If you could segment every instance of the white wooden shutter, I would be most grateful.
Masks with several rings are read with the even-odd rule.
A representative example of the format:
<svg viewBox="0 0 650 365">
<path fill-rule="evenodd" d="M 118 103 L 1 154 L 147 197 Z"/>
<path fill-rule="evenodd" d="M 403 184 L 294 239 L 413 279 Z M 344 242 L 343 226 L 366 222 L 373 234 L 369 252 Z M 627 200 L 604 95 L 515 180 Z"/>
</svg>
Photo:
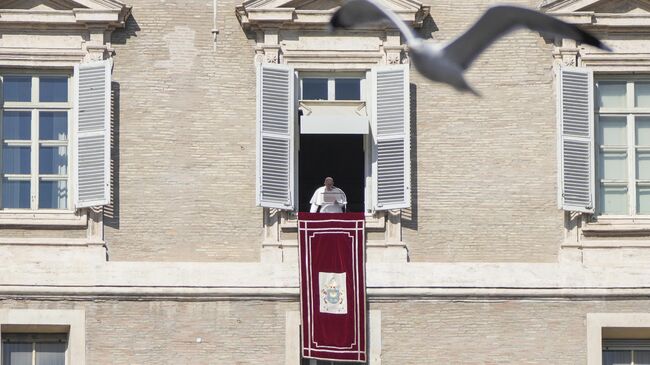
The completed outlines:
<svg viewBox="0 0 650 365">
<path fill-rule="evenodd" d="M 372 124 L 374 144 L 373 179 L 373 197 L 375 210 L 384 210 L 410 207 L 410 114 L 409 75 L 407 65 L 398 65 L 394 66 L 383 66 L 373 69 L 373 93 Z"/>
<path fill-rule="evenodd" d="M 590 213 L 594 211 L 594 160 L 593 142 L 594 119 L 593 72 L 585 68 L 561 67 L 558 74 L 558 125 L 559 139 L 558 143 L 559 155 L 559 204 L 564 210 Z"/>
<path fill-rule="evenodd" d="M 286 65 L 270 64 L 260 64 L 258 68 L 257 101 L 257 204 L 264 207 L 293 210 L 294 206 L 293 202 L 294 142 L 294 73 L 292 68 Z"/>
<path fill-rule="evenodd" d="M 76 183 L 75 206 L 78 208 L 103 205 L 109 204 L 110 198 L 110 154 L 111 78 L 112 60 L 107 60 L 78 64 L 74 69 L 74 75 L 76 87 L 75 109 L 76 115 L 76 162 L 74 172 Z"/>
</svg>

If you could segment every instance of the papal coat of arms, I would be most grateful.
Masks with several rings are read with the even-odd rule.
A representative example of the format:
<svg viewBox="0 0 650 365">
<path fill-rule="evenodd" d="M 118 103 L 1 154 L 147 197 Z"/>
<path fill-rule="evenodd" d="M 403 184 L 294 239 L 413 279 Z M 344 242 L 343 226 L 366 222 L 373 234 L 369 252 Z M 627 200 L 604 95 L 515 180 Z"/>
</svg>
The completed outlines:
<svg viewBox="0 0 650 365">
<path fill-rule="evenodd" d="M 320 272 L 319 275 L 320 310 L 321 313 L 343 314 L 347 314 L 346 284 L 346 273 L 334 273 Z"/>
</svg>

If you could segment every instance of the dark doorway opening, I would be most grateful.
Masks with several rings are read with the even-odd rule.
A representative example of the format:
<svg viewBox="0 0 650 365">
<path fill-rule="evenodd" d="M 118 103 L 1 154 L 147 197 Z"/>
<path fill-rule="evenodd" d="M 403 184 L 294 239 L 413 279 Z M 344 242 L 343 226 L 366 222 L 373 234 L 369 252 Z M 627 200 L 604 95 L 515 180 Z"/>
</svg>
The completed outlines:
<svg viewBox="0 0 650 365">
<path fill-rule="evenodd" d="M 310 208 L 309 202 L 314 191 L 323 184 L 325 177 L 330 176 L 334 178 L 335 185 L 344 191 L 348 199 L 347 212 L 364 212 L 364 197 L 365 177 L 364 164 L 365 156 L 363 146 L 364 135 L 349 134 L 301 134 L 300 139 L 299 162 L 299 211 L 309 212 Z"/>
</svg>

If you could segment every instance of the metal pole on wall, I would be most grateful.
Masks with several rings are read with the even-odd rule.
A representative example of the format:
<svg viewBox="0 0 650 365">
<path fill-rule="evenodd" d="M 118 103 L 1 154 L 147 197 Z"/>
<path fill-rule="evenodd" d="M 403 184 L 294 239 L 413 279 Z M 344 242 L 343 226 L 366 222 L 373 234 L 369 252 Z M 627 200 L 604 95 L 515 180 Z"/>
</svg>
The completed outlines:
<svg viewBox="0 0 650 365">
<path fill-rule="evenodd" d="M 211 32 L 212 32 L 213 36 L 213 51 L 215 51 L 216 53 L 217 47 L 217 36 L 219 32 L 217 28 L 217 0 L 213 0 L 213 28 Z"/>
</svg>

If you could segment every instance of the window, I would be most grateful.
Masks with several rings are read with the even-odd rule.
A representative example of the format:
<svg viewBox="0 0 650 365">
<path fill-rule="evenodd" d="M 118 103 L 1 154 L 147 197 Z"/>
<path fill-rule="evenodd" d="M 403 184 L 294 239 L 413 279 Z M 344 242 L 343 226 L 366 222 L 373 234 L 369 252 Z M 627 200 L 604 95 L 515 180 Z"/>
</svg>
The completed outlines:
<svg viewBox="0 0 650 365">
<path fill-rule="evenodd" d="M 44 333 L 40 334 L 26 333 L 2 333 L 2 365 L 66 365 L 67 333 Z"/>
<path fill-rule="evenodd" d="M 637 216 L 650 214 L 650 82 L 641 80 L 608 79 L 604 78 L 596 83 L 597 97 L 596 137 L 597 183 L 596 187 L 598 199 L 597 212 L 603 215 Z"/>
<path fill-rule="evenodd" d="M 42 70 L 26 72 L 5 71 L 0 73 L 0 200 L 0 223 L 37 224 L 37 220 L 44 219 L 43 224 L 73 221 L 69 216 L 75 216 L 75 209 L 108 204 L 110 193 L 110 172 L 111 60 L 80 63 L 68 72 Z"/>
<path fill-rule="evenodd" d="M 70 140 L 70 124 L 72 104 L 70 100 L 70 75 L 18 75 L 4 74 L 2 78 L 3 105 L 0 118 L 2 147 L 2 178 L 0 182 L 2 193 L 0 206 L 3 210 L 14 209 L 68 209 L 71 205 L 68 191 L 70 176 L 69 162 Z"/>
<path fill-rule="evenodd" d="M 301 100 L 362 100 L 363 93 L 362 76 L 346 75 L 337 74 L 339 75 L 330 75 L 306 76 L 301 78 Z"/>
<path fill-rule="evenodd" d="M 602 347 L 602 365 L 650 365 L 650 341 L 646 340 L 612 339 L 604 339 Z"/>
<path fill-rule="evenodd" d="M 313 147 L 318 143 L 326 148 L 342 141 L 332 139 L 341 134 L 367 134 L 365 138 L 350 137 L 350 158 L 360 175 L 352 177 L 352 188 L 344 191 L 352 193 L 360 198 L 354 210 L 373 211 L 406 208 L 410 206 L 410 127 L 408 67 L 403 65 L 379 66 L 369 70 L 367 79 L 354 74 L 337 73 L 332 75 L 309 73 L 301 73 L 300 98 L 294 94 L 295 71 L 290 66 L 275 64 L 260 64 L 258 68 L 257 169 L 256 200 L 260 206 L 291 211 L 304 209 L 305 204 L 298 202 L 299 194 L 305 201 L 328 173 L 324 172 L 311 183 L 302 184 L 299 180 L 296 163 L 301 162 L 300 174 L 308 172 L 310 162 L 305 162 L 303 153 L 299 154 L 300 148 Z M 318 133 L 330 136 L 301 141 L 301 133 L 308 134 L 305 127 L 309 124 L 313 134 L 315 124 L 327 125 L 319 128 Z M 300 129 L 297 128 L 298 103 L 311 111 L 311 115 L 302 115 Z M 365 133 L 360 132 L 362 128 L 351 128 L 365 121 Z M 345 179 L 340 176 L 333 176 L 338 185 Z M 367 88 L 369 94 L 367 99 L 364 92 Z"/>
</svg>

